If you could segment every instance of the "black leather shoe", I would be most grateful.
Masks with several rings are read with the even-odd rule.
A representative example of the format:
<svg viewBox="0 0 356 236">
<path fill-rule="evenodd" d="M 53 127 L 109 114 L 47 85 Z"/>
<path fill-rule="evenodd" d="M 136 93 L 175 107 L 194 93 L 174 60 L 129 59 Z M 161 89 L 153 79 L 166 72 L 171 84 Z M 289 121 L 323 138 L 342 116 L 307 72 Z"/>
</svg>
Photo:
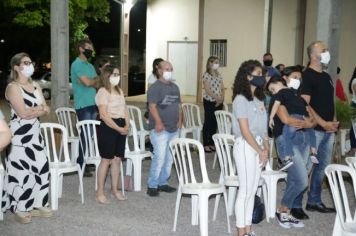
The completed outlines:
<svg viewBox="0 0 356 236">
<path fill-rule="evenodd" d="M 176 188 L 172 187 L 168 185 L 160 185 L 162 186 L 158 186 L 158 190 L 164 192 L 171 193 L 176 191 Z"/>
<path fill-rule="evenodd" d="M 304 220 L 309 219 L 309 216 L 304 212 L 302 208 L 292 208 L 290 212 L 292 216 L 300 220 Z"/>
<path fill-rule="evenodd" d="M 159 196 L 159 193 L 157 188 L 149 188 L 147 189 L 147 193 L 150 197 L 154 197 Z"/>
<path fill-rule="evenodd" d="M 333 213 L 337 211 L 333 208 L 329 208 L 327 207 L 322 203 L 318 203 L 320 204 L 307 204 L 306 206 L 306 210 L 311 211 L 317 211 L 321 213 Z"/>
</svg>

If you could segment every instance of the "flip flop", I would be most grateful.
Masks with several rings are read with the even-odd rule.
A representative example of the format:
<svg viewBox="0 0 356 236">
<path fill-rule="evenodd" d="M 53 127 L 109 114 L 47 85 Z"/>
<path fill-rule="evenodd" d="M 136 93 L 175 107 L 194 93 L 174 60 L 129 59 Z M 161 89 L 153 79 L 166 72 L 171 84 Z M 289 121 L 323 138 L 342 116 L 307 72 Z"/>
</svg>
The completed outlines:
<svg viewBox="0 0 356 236">
<path fill-rule="evenodd" d="M 41 207 L 39 208 L 35 208 L 30 212 L 32 217 L 51 217 L 53 214 L 53 212 L 51 208 L 47 207 Z"/>
</svg>

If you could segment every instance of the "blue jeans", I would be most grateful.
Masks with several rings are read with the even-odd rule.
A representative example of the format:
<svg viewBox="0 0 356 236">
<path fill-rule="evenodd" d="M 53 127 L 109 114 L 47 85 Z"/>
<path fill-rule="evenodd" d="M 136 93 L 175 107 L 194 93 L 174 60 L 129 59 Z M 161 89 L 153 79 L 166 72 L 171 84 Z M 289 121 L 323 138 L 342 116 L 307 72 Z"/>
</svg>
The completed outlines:
<svg viewBox="0 0 356 236">
<path fill-rule="evenodd" d="M 282 162 L 287 156 L 291 157 L 294 156 L 293 147 L 292 145 L 288 145 L 288 144 L 293 142 L 293 139 L 297 132 L 297 130 L 294 126 L 284 125 L 282 134 L 284 138 L 284 140 L 287 145 L 284 146 L 284 150 L 281 150 L 279 157 Z M 304 129 L 303 131 L 305 132 L 307 136 L 309 136 L 310 147 L 316 147 L 316 140 L 315 133 L 314 129 Z M 298 119 L 304 119 L 303 115 L 296 114 L 292 114 L 291 117 Z"/>
<path fill-rule="evenodd" d="M 167 185 L 170 176 L 173 160 L 173 158 L 169 149 L 169 142 L 174 139 L 178 137 L 179 130 L 172 132 L 168 132 L 164 130 L 160 132 L 156 132 L 155 130 L 150 130 L 150 139 L 153 146 L 153 154 L 150 169 L 148 181 L 148 188 L 157 188 L 158 186 Z"/>
<path fill-rule="evenodd" d="M 331 161 L 333 146 L 336 134 L 322 131 L 316 131 L 316 140 L 318 152 L 318 156 L 319 164 L 315 166 L 312 172 L 311 180 L 310 185 L 310 189 L 308 193 L 308 204 L 318 204 L 322 202 L 321 199 L 322 183 L 325 175 L 324 171 L 327 165 L 329 165 Z"/>
<path fill-rule="evenodd" d="M 98 113 L 96 104 L 92 106 L 89 106 L 84 108 L 78 109 L 76 109 L 76 113 L 78 118 L 78 121 L 89 120 L 96 120 Z M 82 150 L 82 145 L 80 145 L 78 158 L 77 159 L 77 163 L 81 165 L 79 166 L 83 166 L 84 159 L 83 158 L 83 154 L 85 151 L 86 150 Z M 80 139 L 83 144 L 83 148 L 85 148 L 84 141 L 84 135 L 82 131 Z"/>
<path fill-rule="evenodd" d="M 302 131 L 297 131 L 292 141 L 292 145 L 286 143 L 284 139 L 283 135 L 278 136 L 275 140 L 278 153 L 282 150 L 284 150 L 286 145 L 290 145 L 292 147 L 294 154 L 293 160 L 294 164 L 290 166 L 287 170 L 288 171 L 286 187 L 281 203 L 284 206 L 288 207 L 289 209 L 294 208 L 302 208 L 302 203 L 303 195 L 306 190 L 308 186 L 308 170 L 312 164 L 309 157 L 309 148 L 310 150 L 309 141 L 309 136 L 306 132 Z"/>
</svg>

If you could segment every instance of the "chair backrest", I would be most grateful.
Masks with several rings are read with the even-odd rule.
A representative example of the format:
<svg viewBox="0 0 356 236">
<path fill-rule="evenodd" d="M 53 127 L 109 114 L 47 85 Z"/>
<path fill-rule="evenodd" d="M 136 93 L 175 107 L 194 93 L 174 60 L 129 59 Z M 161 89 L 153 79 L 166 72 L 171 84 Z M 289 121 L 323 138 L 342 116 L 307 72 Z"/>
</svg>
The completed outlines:
<svg viewBox="0 0 356 236">
<path fill-rule="evenodd" d="M 229 108 L 227 103 L 224 102 L 223 105 L 223 110 L 229 112 Z"/>
<path fill-rule="evenodd" d="M 130 129 L 129 127 L 130 131 L 128 132 L 132 134 L 133 144 L 133 149 L 131 150 L 131 149 L 128 142 L 128 136 L 126 139 L 126 148 L 125 146 L 126 151 L 135 151 L 140 151 L 139 145 L 137 132 L 136 125 L 134 121 L 130 119 Z"/>
<path fill-rule="evenodd" d="M 204 151 L 203 146 L 200 142 L 192 139 L 186 138 L 176 138 L 169 143 L 170 150 L 172 154 L 174 161 L 180 186 L 186 184 L 193 183 L 197 183 L 196 179 L 195 174 L 191 152 L 194 149 L 198 151 L 199 160 L 202 180 L 201 184 L 202 183 L 210 183 L 207 172 L 206 168 L 205 155 Z"/>
<path fill-rule="evenodd" d="M 63 162 L 70 162 L 70 158 L 68 148 L 68 135 L 67 130 L 63 125 L 55 123 L 41 123 L 40 125 L 42 136 L 44 141 L 45 149 L 47 156 L 50 162 L 56 163 Z M 55 134 L 60 136 L 61 143 L 60 143 L 63 148 L 63 157 L 65 158 L 59 159 L 59 147 L 56 142 L 56 138 Z"/>
<path fill-rule="evenodd" d="M 356 157 L 346 157 L 345 160 L 348 165 L 356 171 Z"/>
<path fill-rule="evenodd" d="M 183 126 L 184 128 L 188 128 L 202 126 L 202 124 L 200 114 L 200 110 L 199 106 L 191 103 L 182 103 L 183 117 Z"/>
<path fill-rule="evenodd" d="M 78 121 L 75 109 L 67 107 L 60 107 L 55 110 L 56 115 L 59 123 L 61 124 L 67 129 L 69 137 L 72 138 L 77 136 L 75 132 L 75 126 Z"/>
<path fill-rule="evenodd" d="M 347 174 L 351 176 L 353 186 L 354 196 L 356 198 L 356 171 L 350 167 L 345 165 L 333 164 L 329 164 L 325 169 L 325 173 L 328 179 L 332 194 L 337 213 L 339 217 L 342 228 L 345 229 L 344 225 L 347 223 L 353 222 L 353 219 L 356 215 L 352 216 L 350 209 L 349 201 L 344 182 L 343 175 Z M 353 197 L 353 201 L 355 200 Z"/>
<path fill-rule="evenodd" d="M 76 125 L 78 133 L 81 138 L 80 139 L 80 144 L 85 153 L 83 154 L 85 161 L 87 158 L 94 157 L 98 157 L 100 156 L 98 147 L 97 132 L 97 126 L 99 126 L 101 122 L 96 120 L 82 120 L 84 121 L 79 121 Z"/>
<path fill-rule="evenodd" d="M 217 122 L 218 129 L 218 133 L 223 134 L 231 134 L 232 132 L 232 115 L 230 112 L 222 110 L 219 110 L 214 112 Z"/>
<path fill-rule="evenodd" d="M 139 107 L 131 105 L 127 105 L 128 111 L 129 111 L 130 119 L 131 121 L 132 119 L 135 123 L 136 130 L 142 131 L 143 130 L 144 130 L 143 120 L 142 113 Z"/>
<path fill-rule="evenodd" d="M 214 134 L 212 137 L 216 148 L 216 152 L 219 162 L 222 176 L 236 176 L 236 170 L 232 153 L 232 151 L 235 140 L 234 136 L 229 134 Z"/>
</svg>

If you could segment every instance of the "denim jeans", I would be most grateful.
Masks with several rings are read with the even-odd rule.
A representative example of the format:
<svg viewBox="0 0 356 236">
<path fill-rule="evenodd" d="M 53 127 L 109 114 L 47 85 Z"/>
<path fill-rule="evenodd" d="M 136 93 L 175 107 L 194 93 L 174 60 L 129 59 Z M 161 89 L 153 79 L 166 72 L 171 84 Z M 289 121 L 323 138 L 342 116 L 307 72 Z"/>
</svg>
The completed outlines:
<svg viewBox="0 0 356 236">
<path fill-rule="evenodd" d="M 178 137 L 179 130 L 173 132 L 169 132 L 164 130 L 160 132 L 156 132 L 154 129 L 150 131 L 150 139 L 153 146 L 153 154 L 150 169 L 148 181 L 148 188 L 156 188 L 162 185 L 167 185 L 170 176 L 173 160 L 173 158 L 169 149 L 169 142 L 174 139 Z"/>
<path fill-rule="evenodd" d="M 329 165 L 331 161 L 333 146 L 336 134 L 322 131 L 316 131 L 316 141 L 317 145 L 318 155 L 319 164 L 314 167 L 311 178 L 310 187 L 308 194 L 308 204 L 318 204 L 322 202 L 321 199 L 322 183 L 325 175 L 324 171 L 327 165 Z"/>
<path fill-rule="evenodd" d="M 76 109 L 76 113 L 78 118 L 78 121 L 89 120 L 96 120 L 98 113 L 96 104 L 92 106 L 89 106 L 84 108 L 78 109 Z M 77 162 L 82 168 L 84 160 L 83 158 L 83 154 L 85 151 L 86 150 L 82 150 L 82 145 L 80 145 L 79 150 L 79 154 L 77 160 Z M 84 135 L 82 131 L 81 135 L 80 140 L 81 138 L 81 142 L 84 142 Z M 85 145 L 83 145 L 83 148 L 85 148 Z"/>
<path fill-rule="evenodd" d="M 281 203 L 284 206 L 288 207 L 289 209 L 294 208 L 302 208 L 302 203 L 303 195 L 306 190 L 308 186 L 308 169 L 310 169 L 312 164 L 309 157 L 309 151 L 310 147 L 309 143 L 309 136 L 306 132 L 302 131 L 297 131 L 294 136 L 292 141 L 293 145 L 287 144 L 284 139 L 283 135 L 278 136 L 275 141 L 278 153 L 285 148 L 286 144 L 292 146 L 294 154 L 293 161 L 294 164 L 290 166 L 287 170 L 288 171 L 286 187 Z"/>
<path fill-rule="evenodd" d="M 281 150 L 279 157 L 282 162 L 287 156 L 291 157 L 294 156 L 293 148 L 292 145 L 288 145 L 288 144 L 293 142 L 293 139 L 297 132 L 297 130 L 294 126 L 284 125 L 283 130 L 283 134 L 284 140 L 287 145 L 284 146 L 284 150 Z M 310 147 L 316 147 L 316 140 L 315 133 L 314 129 L 304 129 L 303 131 L 305 132 L 307 136 L 309 136 Z M 291 117 L 298 119 L 303 119 L 305 118 L 301 115 L 297 114 L 292 114 Z"/>
</svg>

